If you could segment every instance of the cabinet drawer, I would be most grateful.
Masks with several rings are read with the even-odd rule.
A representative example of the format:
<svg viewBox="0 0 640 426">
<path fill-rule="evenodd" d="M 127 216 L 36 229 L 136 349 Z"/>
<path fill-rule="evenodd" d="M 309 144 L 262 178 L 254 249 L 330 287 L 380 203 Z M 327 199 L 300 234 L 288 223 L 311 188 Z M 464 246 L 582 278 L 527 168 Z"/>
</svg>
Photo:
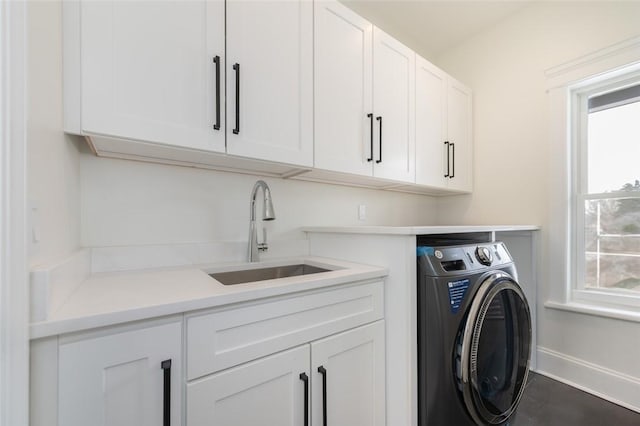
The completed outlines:
<svg viewBox="0 0 640 426">
<path fill-rule="evenodd" d="M 187 379 L 190 380 L 282 350 L 347 329 L 383 318 L 383 281 L 378 281 L 331 290 L 292 296 L 244 305 L 237 307 L 201 315 L 187 317 Z"/>
</svg>

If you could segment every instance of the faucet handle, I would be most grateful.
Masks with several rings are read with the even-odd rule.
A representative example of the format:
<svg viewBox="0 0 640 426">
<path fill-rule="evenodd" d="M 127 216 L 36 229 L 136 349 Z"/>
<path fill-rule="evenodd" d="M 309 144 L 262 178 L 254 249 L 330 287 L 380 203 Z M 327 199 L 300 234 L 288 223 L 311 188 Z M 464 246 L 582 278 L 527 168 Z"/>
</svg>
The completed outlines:
<svg viewBox="0 0 640 426">
<path fill-rule="evenodd" d="M 267 236 L 267 232 L 266 228 L 263 227 L 262 230 L 263 236 L 263 240 L 262 242 L 257 244 L 257 247 L 259 251 L 267 251 L 268 249 Z"/>
</svg>

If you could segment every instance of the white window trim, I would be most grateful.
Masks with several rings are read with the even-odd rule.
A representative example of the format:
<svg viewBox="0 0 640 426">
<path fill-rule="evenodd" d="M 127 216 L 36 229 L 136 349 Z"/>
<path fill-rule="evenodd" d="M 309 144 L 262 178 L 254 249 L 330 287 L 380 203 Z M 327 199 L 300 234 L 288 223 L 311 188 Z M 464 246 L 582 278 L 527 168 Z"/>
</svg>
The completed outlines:
<svg viewBox="0 0 640 426">
<path fill-rule="evenodd" d="M 0 292 L 0 377 L 0 426 L 19 426 L 28 424 L 29 366 L 28 301 L 28 276 L 25 238 L 26 160 L 25 110 L 26 104 L 26 1 L 0 1 L 0 8 Z"/>
<path fill-rule="evenodd" d="M 602 194 L 588 194 L 586 186 L 588 171 L 586 165 L 588 160 L 586 147 L 588 128 L 588 100 L 589 96 L 608 91 L 618 87 L 637 83 L 640 78 L 640 64 L 636 63 L 620 68 L 610 73 L 602 73 L 594 77 L 585 79 L 569 86 L 571 103 L 569 107 L 571 120 L 569 144 L 571 144 L 571 197 L 570 222 L 572 238 L 570 245 L 572 270 L 569 293 L 572 301 L 579 303 L 597 305 L 609 308 L 637 311 L 640 307 L 640 295 L 636 292 L 629 292 L 590 288 L 585 287 L 585 258 L 584 253 L 585 243 L 583 231 L 585 227 L 584 219 L 585 213 L 584 209 L 585 201 L 589 199 L 625 197 L 629 197 L 629 193 L 621 192 Z"/>
<path fill-rule="evenodd" d="M 640 322 L 640 311 L 629 298 L 622 305 L 604 291 L 576 290 L 576 238 L 574 228 L 576 217 L 574 196 L 576 180 L 572 174 L 577 154 L 571 129 L 578 115 L 574 109 L 570 108 L 577 90 L 592 86 L 612 77 L 612 70 L 616 70 L 620 76 L 636 70 L 640 71 L 640 37 L 636 37 L 549 69 L 545 72 L 547 79 L 547 92 L 549 99 L 550 146 L 555 155 L 550 159 L 549 170 L 550 181 L 549 218 L 547 233 L 547 259 L 546 266 L 550 287 L 545 307 L 619 319 Z"/>
</svg>

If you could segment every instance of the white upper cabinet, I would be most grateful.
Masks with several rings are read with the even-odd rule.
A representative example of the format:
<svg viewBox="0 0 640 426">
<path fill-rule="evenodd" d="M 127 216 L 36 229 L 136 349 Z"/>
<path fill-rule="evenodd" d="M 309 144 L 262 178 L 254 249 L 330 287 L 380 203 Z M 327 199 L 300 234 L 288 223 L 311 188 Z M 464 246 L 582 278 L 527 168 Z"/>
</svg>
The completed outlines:
<svg viewBox="0 0 640 426">
<path fill-rule="evenodd" d="M 471 90 L 422 58 L 417 57 L 416 66 L 416 149 L 416 184 L 460 192 L 472 192 L 472 143 Z"/>
<path fill-rule="evenodd" d="M 63 1 L 64 127 L 67 132 L 85 136 L 96 155 L 312 180 L 425 193 L 471 192 L 471 91 L 420 57 L 416 62 L 416 53 L 336 0 L 199 0 L 187 1 L 143 0 Z"/>
<path fill-rule="evenodd" d="M 204 1 L 84 1 L 64 3 L 65 107 L 65 131 L 91 136 L 94 149 L 101 155 L 184 161 L 197 164 L 211 164 L 233 169 L 234 163 L 226 163 L 206 155 L 211 152 L 226 153 L 234 156 L 310 167 L 313 162 L 313 3 L 307 0 L 277 1 L 208 0 Z M 207 151 L 200 156 L 169 149 L 159 150 L 158 145 Z M 238 162 L 237 167 L 264 170 L 258 163 Z"/>
<path fill-rule="evenodd" d="M 414 105 L 415 87 L 415 55 L 413 51 L 379 29 L 374 27 L 374 48 L 373 52 L 374 60 L 374 90 L 373 94 L 375 122 L 377 140 L 374 140 L 374 176 L 384 178 L 409 182 L 415 182 L 415 164 L 414 160 L 415 144 L 415 109 Z"/>
<path fill-rule="evenodd" d="M 413 128 L 414 64 L 415 53 L 346 7 L 336 2 L 320 1 L 315 3 L 315 167 L 321 169 L 408 182 L 414 182 L 414 132 Z"/>
<path fill-rule="evenodd" d="M 366 116 L 373 113 L 372 94 L 373 84 L 372 55 L 373 25 L 346 7 L 336 2 L 318 1 L 315 4 L 315 43 L 314 47 L 315 61 L 315 167 L 328 170 L 363 175 L 371 175 L 373 164 L 372 140 L 373 120 Z"/>
<path fill-rule="evenodd" d="M 227 153 L 248 157 L 308 166 L 313 165 L 313 3 L 307 0 L 277 1 L 259 1 L 229 0 L 226 5 L 227 9 Z"/>
<path fill-rule="evenodd" d="M 447 183 L 445 179 L 445 165 L 446 117 L 447 103 L 446 99 L 447 87 L 447 77 L 445 73 L 421 57 L 417 56 L 416 63 L 416 183 L 422 185 L 430 185 L 438 187 L 445 187 Z"/>
<path fill-rule="evenodd" d="M 214 151 L 224 151 L 225 144 L 224 131 L 212 129 L 216 119 L 215 91 L 216 69 L 213 59 L 216 55 L 224 61 L 224 1 L 83 1 L 67 3 L 65 18 L 78 20 L 76 27 L 66 20 L 65 25 L 79 31 L 78 37 L 65 39 L 65 55 L 79 47 L 81 90 L 66 94 L 77 99 L 79 123 L 72 114 L 66 114 L 66 130 L 76 133 L 104 135 Z M 76 70 L 65 69 L 65 90 L 71 90 L 73 74 Z M 220 120 L 224 121 L 224 111 L 220 110 Z"/>
<path fill-rule="evenodd" d="M 450 148 L 450 156 L 448 159 L 451 165 L 448 188 L 471 193 L 472 187 L 472 95 L 471 90 L 459 82 L 449 77 L 447 92 L 447 98 L 448 102 L 447 111 L 447 138 Z"/>
</svg>

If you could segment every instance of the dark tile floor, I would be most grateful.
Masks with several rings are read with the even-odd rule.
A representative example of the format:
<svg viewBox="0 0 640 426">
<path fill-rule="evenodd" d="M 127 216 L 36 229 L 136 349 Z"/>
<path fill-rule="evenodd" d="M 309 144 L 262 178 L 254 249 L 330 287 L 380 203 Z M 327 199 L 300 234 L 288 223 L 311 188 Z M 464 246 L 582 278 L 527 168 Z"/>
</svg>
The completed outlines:
<svg viewBox="0 0 640 426">
<path fill-rule="evenodd" d="M 640 426 L 640 414 L 622 407 L 562 383 L 532 372 L 515 418 L 510 424 L 514 426 Z"/>
</svg>

